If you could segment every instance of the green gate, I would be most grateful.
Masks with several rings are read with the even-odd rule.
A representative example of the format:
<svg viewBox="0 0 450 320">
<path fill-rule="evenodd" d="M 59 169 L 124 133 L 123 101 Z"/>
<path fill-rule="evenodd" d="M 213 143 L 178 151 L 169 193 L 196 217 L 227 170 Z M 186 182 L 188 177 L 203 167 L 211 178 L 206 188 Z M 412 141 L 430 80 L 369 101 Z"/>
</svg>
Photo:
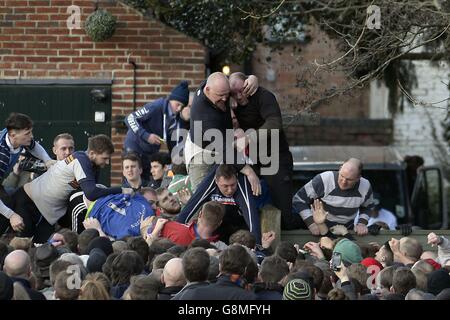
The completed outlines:
<svg viewBox="0 0 450 320">
<path fill-rule="evenodd" d="M 48 152 L 50 156 L 53 156 L 52 150 L 53 140 L 56 135 L 66 132 L 74 137 L 76 150 L 86 150 L 88 137 L 98 134 L 111 135 L 111 81 L 74 81 L 70 80 L 54 82 L 50 80 L 0 80 L 0 128 L 4 128 L 4 121 L 11 112 L 19 112 L 29 115 L 34 121 L 33 135 Z M 111 167 L 106 168 L 101 170 L 100 183 L 109 185 Z"/>
</svg>

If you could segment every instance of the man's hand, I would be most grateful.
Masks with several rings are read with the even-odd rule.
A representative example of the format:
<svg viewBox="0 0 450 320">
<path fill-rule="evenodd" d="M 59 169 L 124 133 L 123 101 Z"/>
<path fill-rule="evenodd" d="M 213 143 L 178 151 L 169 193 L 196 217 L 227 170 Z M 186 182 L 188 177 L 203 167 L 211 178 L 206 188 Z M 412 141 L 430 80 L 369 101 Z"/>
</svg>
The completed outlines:
<svg viewBox="0 0 450 320">
<path fill-rule="evenodd" d="M 243 94 L 246 95 L 248 97 L 253 95 L 257 90 L 259 85 L 258 83 L 258 79 L 256 76 L 252 75 L 251 75 L 244 81 Z"/>
<path fill-rule="evenodd" d="M 259 196 L 261 193 L 261 186 L 260 181 L 258 177 L 252 168 L 248 165 L 246 165 L 242 170 L 241 168 L 241 173 L 243 173 L 247 178 L 251 186 L 252 191 L 254 196 Z"/>
<path fill-rule="evenodd" d="M 83 221 L 83 225 L 85 229 L 89 229 L 89 228 L 98 230 L 100 234 L 100 231 L 102 231 L 101 226 L 98 220 L 95 218 L 88 217 Z"/>
<path fill-rule="evenodd" d="M 325 249 L 333 250 L 335 244 L 333 240 L 331 238 L 327 237 L 321 237 L 319 242 L 319 246 L 322 248 L 327 248 Z"/>
<path fill-rule="evenodd" d="M 148 229 L 152 224 L 153 223 L 156 216 L 151 216 L 147 217 L 144 219 L 142 214 L 140 221 L 140 230 L 141 236 L 146 237 Z"/>
<path fill-rule="evenodd" d="M 312 234 L 313 235 L 317 236 L 320 235 L 320 231 L 318 225 L 316 223 L 312 223 L 312 224 L 308 226 L 308 228 Z"/>
<path fill-rule="evenodd" d="M 51 242 L 52 246 L 57 247 L 64 245 L 65 243 L 64 236 L 59 233 L 54 233 L 50 240 L 50 244 Z"/>
<path fill-rule="evenodd" d="M 336 225 L 332 227 L 331 226 L 330 230 L 334 235 L 341 236 L 346 236 L 344 235 L 348 234 L 348 229 L 343 225 Z"/>
<path fill-rule="evenodd" d="M 161 141 L 162 141 L 161 137 L 157 136 L 159 135 L 154 134 L 150 134 L 147 141 L 148 141 L 148 143 L 152 144 L 161 145 Z"/>
<path fill-rule="evenodd" d="M 368 229 L 367 226 L 361 223 L 359 223 L 354 227 L 354 231 L 355 231 L 357 235 L 362 236 L 367 234 L 368 233 Z"/>
<path fill-rule="evenodd" d="M 187 203 L 190 199 L 192 195 L 191 191 L 187 188 L 182 188 L 184 189 L 180 189 L 177 193 L 178 198 L 182 205 L 186 205 Z"/>
<path fill-rule="evenodd" d="M 58 162 L 56 161 L 58 160 L 49 160 L 45 162 L 45 165 L 48 170 L 52 165 L 53 165 Z"/>
<path fill-rule="evenodd" d="M 273 231 L 268 231 L 270 232 L 263 233 L 262 236 L 262 247 L 265 249 L 269 248 L 275 239 L 276 237 L 276 233 Z"/>
<path fill-rule="evenodd" d="M 324 210 L 322 201 L 318 200 L 320 199 L 315 199 L 313 204 L 311 206 L 312 213 L 313 215 L 313 219 L 316 224 L 320 224 L 325 223 L 327 216 L 329 213 Z"/>
<path fill-rule="evenodd" d="M 165 224 L 169 221 L 168 219 L 160 218 L 157 221 L 152 233 L 152 236 L 155 237 L 159 237 L 159 235 Z"/>
<path fill-rule="evenodd" d="M 319 245 L 319 243 L 313 242 L 309 242 L 305 244 L 303 248 L 313 256 L 317 257 L 319 259 L 324 259 L 324 255 L 322 250 Z"/>
<path fill-rule="evenodd" d="M 18 232 L 23 230 L 25 226 L 24 221 L 23 223 L 23 218 L 16 213 L 12 213 L 14 214 L 9 218 L 11 226 L 12 227 L 14 231 Z"/>
<path fill-rule="evenodd" d="M 340 266 L 338 270 L 333 272 L 337 275 L 336 276 L 341 280 L 341 284 L 342 283 L 346 281 L 349 281 L 349 278 L 347 269 L 343 263 L 342 261 Z M 331 267 L 331 260 L 330 262 L 330 269 Z"/>
<path fill-rule="evenodd" d="M 411 225 L 407 224 L 396 225 L 396 229 L 401 231 L 401 233 L 403 236 L 407 236 L 412 233 L 412 229 Z"/>
<path fill-rule="evenodd" d="M 442 238 L 434 233 L 433 232 L 429 234 L 428 234 L 427 238 L 428 242 L 432 247 L 440 245 L 442 242 Z"/>
</svg>

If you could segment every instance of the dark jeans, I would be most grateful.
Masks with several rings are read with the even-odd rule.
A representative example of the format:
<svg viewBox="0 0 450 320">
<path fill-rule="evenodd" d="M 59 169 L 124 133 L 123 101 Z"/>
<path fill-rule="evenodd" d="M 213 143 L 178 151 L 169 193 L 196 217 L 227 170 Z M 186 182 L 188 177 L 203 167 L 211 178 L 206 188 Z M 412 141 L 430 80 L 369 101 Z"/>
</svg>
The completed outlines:
<svg viewBox="0 0 450 320">
<path fill-rule="evenodd" d="M 293 160 L 291 152 L 280 154 L 280 164 L 279 169 L 275 175 L 266 175 L 262 176 L 267 182 L 272 200 L 273 205 L 281 211 L 281 230 L 306 229 L 306 225 L 305 224 L 299 215 L 292 212 L 293 186 L 292 180 L 293 170 Z"/>
<path fill-rule="evenodd" d="M 28 196 L 22 186 L 13 196 L 13 201 L 16 213 L 21 216 L 23 220 L 25 225 L 24 229 L 20 232 L 19 237 L 33 237 L 33 243 L 45 243 L 50 237 L 54 231 L 54 226 L 49 223 L 42 215 L 32 200 Z"/>
</svg>

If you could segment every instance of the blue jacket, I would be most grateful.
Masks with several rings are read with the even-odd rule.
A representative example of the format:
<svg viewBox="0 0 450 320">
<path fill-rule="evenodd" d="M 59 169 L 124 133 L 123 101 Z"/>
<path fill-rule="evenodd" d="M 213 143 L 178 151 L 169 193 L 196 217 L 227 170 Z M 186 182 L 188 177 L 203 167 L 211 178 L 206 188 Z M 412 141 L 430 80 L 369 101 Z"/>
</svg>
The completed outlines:
<svg viewBox="0 0 450 320">
<path fill-rule="evenodd" d="M 233 197 L 251 233 L 253 233 L 256 238 L 257 243 L 261 244 L 261 229 L 259 215 L 256 205 L 255 197 L 252 192 L 251 187 L 244 174 L 238 174 L 238 187 L 236 192 Z M 205 203 L 211 200 L 211 195 L 215 193 L 220 193 L 219 189 L 214 179 L 216 170 L 219 165 L 215 165 L 204 179 L 178 216 L 176 221 L 183 223 L 187 223 L 200 208 Z"/>
<path fill-rule="evenodd" d="M 166 140 L 170 151 L 179 141 L 172 141 L 171 137 L 172 133 L 168 130 L 170 125 L 171 115 L 169 100 L 166 98 L 160 98 L 151 103 L 147 103 L 140 109 L 132 113 L 125 118 L 125 123 L 129 130 L 128 131 L 124 143 L 125 149 L 129 149 L 141 154 L 152 154 L 158 152 L 161 146 L 148 143 L 148 138 L 152 133 L 157 135 Z M 177 129 L 186 129 L 189 124 L 181 119 L 179 115 L 176 115 Z M 181 137 L 181 132 L 179 132 L 179 136 Z"/>
<path fill-rule="evenodd" d="M 140 222 L 142 217 L 144 218 L 154 215 L 153 209 L 144 197 L 140 194 L 136 194 L 133 196 L 122 194 L 115 194 L 106 196 L 96 201 L 90 212 L 89 211 L 88 216 L 99 220 L 102 230 L 108 235 L 117 239 L 121 239 L 128 236 L 140 236 Z"/>
</svg>

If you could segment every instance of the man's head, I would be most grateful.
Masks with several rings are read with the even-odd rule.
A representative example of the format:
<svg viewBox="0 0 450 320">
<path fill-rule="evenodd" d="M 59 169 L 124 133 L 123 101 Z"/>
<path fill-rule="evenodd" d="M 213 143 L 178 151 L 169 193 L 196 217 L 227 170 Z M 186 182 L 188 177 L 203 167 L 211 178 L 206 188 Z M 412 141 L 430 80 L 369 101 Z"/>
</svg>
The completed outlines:
<svg viewBox="0 0 450 320">
<path fill-rule="evenodd" d="M 385 268 L 379 272 L 378 273 L 375 279 L 376 287 L 376 294 L 379 298 L 380 297 L 384 296 L 390 293 L 390 288 L 392 285 L 394 271 L 394 267 L 390 265 L 390 267 Z"/>
<path fill-rule="evenodd" d="M 235 168 L 231 165 L 221 164 L 216 171 L 215 177 L 215 181 L 220 191 L 224 196 L 228 197 L 232 197 L 235 193 L 237 189 L 237 182 L 238 184 L 237 176 L 237 172 Z"/>
<path fill-rule="evenodd" d="M 150 204 L 153 210 L 156 210 L 157 207 L 156 204 L 158 200 L 156 191 L 152 188 L 148 187 L 144 187 L 139 190 L 140 194 L 144 196 L 144 197 Z"/>
<path fill-rule="evenodd" d="M 400 239 L 399 249 L 402 254 L 408 258 L 415 262 L 419 260 L 423 250 L 422 246 L 418 240 L 410 237 L 404 237 Z"/>
<path fill-rule="evenodd" d="M 168 169 L 168 165 L 170 164 L 170 157 L 168 154 L 164 153 L 155 153 L 151 156 L 150 160 L 151 166 L 151 174 L 154 180 L 159 180 L 163 179 L 165 173 Z"/>
<path fill-rule="evenodd" d="M 353 188 L 360 179 L 363 167 L 361 161 L 355 158 L 351 158 L 344 162 L 339 171 L 338 182 L 339 188 L 342 190 L 347 190 Z"/>
<path fill-rule="evenodd" d="M 21 146 L 29 146 L 33 138 L 32 130 L 33 128 L 33 123 L 30 117 L 24 114 L 18 113 L 11 113 L 5 122 L 5 126 L 8 132 L 8 136 L 14 148 Z"/>
<path fill-rule="evenodd" d="M 399 267 L 401 268 L 396 269 L 394 273 L 392 283 L 391 292 L 401 294 L 405 296 L 412 289 L 416 287 L 416 279 L 414 274 L 409 268 L 405 267 Z"/>
<path fill-rule="evenodd" d="M 206 85 L 204 89 L 204 92 L 206 96 L 213 104 L 219 108 L 224 111 L 226 110 L 226 103 L 229 97 L 230 91 L 230 86 L 228 80 L 224 74 L 220 72 L 215 72 L 208 77 Z"/>
<path fill-rule="evenodd" d="M 181 258 L 174 258 L 169 260 L 164 267 L 162 276 L 161 280 L 165 285 L 166 287 L 179 286 L 184 286 L 186 283 L 186 279 L 183 272 L 183 266 Z"/>
<path fill-rule="evenodd" d="M 256 245 L 256 238 L 254 234 L 253 234 L 248 230 L 247 230 L 242 229 L 235 232 L 230 236 L 229 240 L 229 244 L 233 244 L 237 243 L 245 246 L 249 248 L 250 249 L 254 249 Z"/>
<path fill-rule="evenodd" d="M 133 153 L 129 153 L 125 155 L 122 157 L 123 175 L 127 180 L 129 182 L 135 182 L 140 181 L 140 176 L 142 173 L 142 164 L 141 160 L 137 154 Z"/>
<path fill-rule="evenodd" d="M 219 227 L 222 222 L 225 212 L 224 206 L 220 203 L 213 201 L 209 201 L 203 205 L 198 217 L 198 221 L 197 223 L 200 236 L 208 237 L 212 235 L 215 230 Z"/>
<path fill-rule="evenodd" d="M 176 197 L 170 192 L 165 188 L 160 188 L 156 190 L 157 197 L 157 201 L 156 205 L 164 212 L 170 214 L 177 214 L 181 211 L 181 206 Z"/>
<path fill-rule="evenodd" d="M 393 253 L 389 246 L 389 244 L 387 243 L 380 247 L 380 249 L 376 252 L 375 257 L 376 260 L 381 263 L 384 267 L 389 266 L 393 263 Z"/>
<path fill-rule="evenodd" d="M 182 259 L 183 271 L 187 281 L 190 282 L 200 282 L 207 281 L 209 272 L 210 260 L 210 256 L 204 248 L 197 247 L 188 249 L 184 254 Z"/>
<path fill-rule="evenodd" d="M 186 81 L 181 81 L 172 91 L 168 98 L 170 103 L 171 108 L 174 113 L 179 113 L 183 107 L 187 105 L 189 100 L 189 95 L 188 82 Z"/>
<path fill-rule="evenodd" d="M 263 260 L 259 273 L 259 277 L 262 282 L 267 283 L 279 283 L 285 276 L 289 274 L 289 268 L 287 262 L 282 258 L 276 255 L 271 256 L 267 257 Z"/>
<path fill-rule="evenodd" d="M 90 161 L 95 165 L 102 168 L 109 164 L 111 155 L 114 153 L 114 147 L 112 142 L 110 138 L 103 134 L 99 134 L 88 139 L 88 150 L 87 150 Z"/>
<path fill-rule="evenodd" d="M 56 160 L 62 160 L 74 152 L 74 141 L 73 136 L 68 133 L 63 133 L 56 136 L 53 142 L 53 146 L 52 150 L 56 157 Z"/>
<path fill-rule="evenodd" d="M 251 257 L 243 246 L 236 244 L 230 246 L 222 252 L 219 258 L 219 269 L 222 274 L 235 274 L 240 276 L 244 275 L 246 268 L 252 258 Z"/>
<path fill-rule="evenodd" d="M 244 87 L 244 83 L 247 78 L 244 74 L 240 72 L 236 72 L 236 73 L 231 74 L 229 78 L 230 90 L 231 96 L 237 101 L 238 105 L 242 106 L 246 106 L 248 103 L 248 97 L 243 93 Z"/>
<path fill-rule="evenodd" d="M 4 271 L 7 275 L 11 277 L 15 277 L 27 279 L 30 277 L 31 271 L 31 265 L 30 258 L 27 252 L 20 250 L 14 250 L 6 256 L 3 267 Z"/>
</svg>

